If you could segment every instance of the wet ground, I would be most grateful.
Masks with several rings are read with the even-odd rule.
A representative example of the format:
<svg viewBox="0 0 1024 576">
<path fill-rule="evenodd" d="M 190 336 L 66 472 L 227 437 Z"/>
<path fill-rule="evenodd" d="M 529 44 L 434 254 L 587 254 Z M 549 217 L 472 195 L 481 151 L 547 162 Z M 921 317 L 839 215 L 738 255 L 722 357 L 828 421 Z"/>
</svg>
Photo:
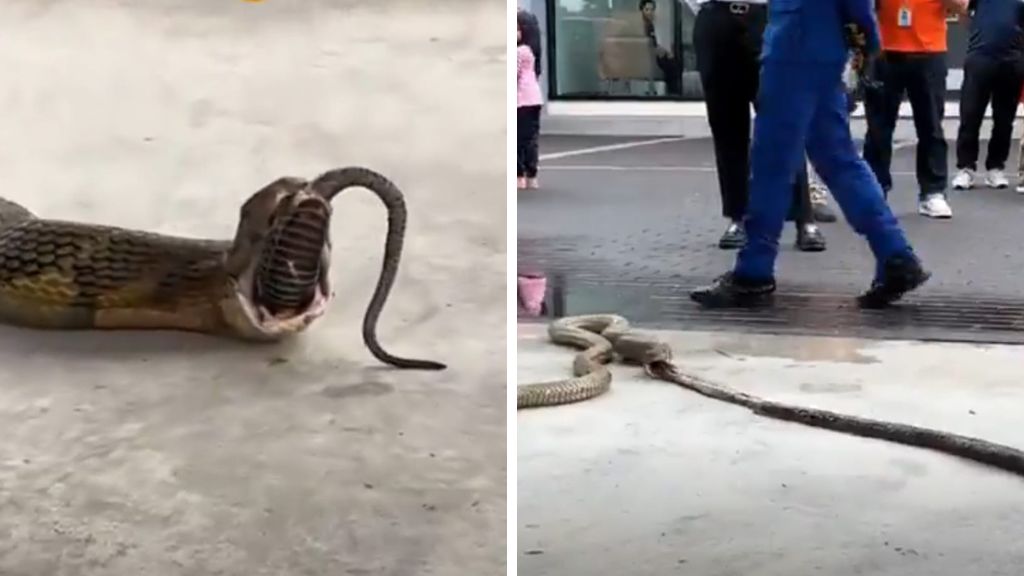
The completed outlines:
<svg viewBox="0 0 1024 576">
<path fill-rule="evenodd" d="M 189 236 L 230 238 L 243 199 L 283 174 L 309 177 L 341 165 L 366 165 L 385 173 L 404 190 L 410 215 L 400 274 L 380 322 L 380 341 L 396 354 L 446 361 L 447 372 L 396 371 L 380 365 L 362 345 L 359 326 L 380 268 L 387 214 L 368 191 L 354 189 L 335 200 L 333 278 L 337 301 L 309 332 L 287 345 L 251 346 L 185 334 L 40 333 L 0 327 L 0 573 L 4 576 L 331 576 L 504 574 L 506 551 L 506 12 L 505 2 L 337 2 L 168 0 L 159 2 L 10 0 L 0 4 L 1 66 L 8 81 L 0 85 L 2 194 L 43 216 L 103 223 Z"/>
<path fill-rule="evenodd" d="M 949 192 L 955 218 L 944 222 L 917 215 L 913 141 L 897 141 L 893 164 L 895 187 L 889 200 L 933 277 L 924 288 L 909 297 L 899 309 L 882 312 L 860 311 L 853 306 L 851 298 L 867 286 L 873 266 L 867 246 L 843 221 L 821 225 L 829 244 L 824 253 L 801 253 L 794 248 L 795 230 L 787 225 L 778 264 L 779 298 L 774 310 L 702 312 L 689 301 L 686 292 L 731 267 L 735 253 L 716 248 L 725 223 L 721 216 L 711 141 L 707 139 L 542 136 L 541 190 L 518 193 L 518 263 L 521 271 L 542 271 L 548 281 L 545 312 L 558 315 L 615 310 L 647 325 L 667 328 L 742 329 L 782 333 L 1024 343 L 1024 252 L 1021 247 L 1020 221 L 1024 214 L 1024 198 L 1010 189 Z M 1016 141 L 1009 165 L 1016 168 Z"/>
<path fill-rule="evenodd" d="M 715 246 L 722 229 L 710 140 L 544 137 L 541 190 L 519 192 L 518 240 L 520 315 L 517 356 L 519 384 L 568 377 L 574 352 L 547 342 L 542 319 L 591 312 L 617 312 L 672 347 L 676 362 L 690 372 L 765 398 L 967 434 L 1023 448 L 1015 411 L 1024 399 L 1019 386 L 1019 346 L 991 342 L 1024 343 L 1024 258 L 1018 232 L 1024 201 L 1011 190 L 952 193 L 953 221 L 935 221 L 916 215 L 912 144 L 896 143 L 894 208 L 935 278 L 897 309 L 861 312 L 852 306 L 852 297 L 865 287 L 873 265 L 866 247 L 843 222 L 823 225 L 830 249 L 811 255 L 792 249 L 793 229 L 787 229 L 779 265 L 780 295 L 771 310 L 700 311 L 687 299 L 687 290 L 726 270 L 735 256 Z M 1024 558 L 1014 527 L 1024 520 L 1024 488 L 1020 478 L 942 454 L 775 421 L 646 377 L 638 368 L 615 365 L 611 392 L 583 403 L 518 412 L 518 558 L 520 573 L 535 576 L 605 574 L 722 576 L 816 574 L 905 575 L 1018 574 Z M 973 343 L 923 342 L 910 340 L 961 340 Z"/>
<path fill-rule="evenodd" d="M 909 574 L 1017 576 L 1024 559 L 1018 535 L 1024 518 L 1024 478 L 935 452 L 772 420 L 644 376 L 638 368 L 616 365 L 610 392 L 579 404 L 518 412 L 518 573 L 533 576 L 619 575 L 652 576 L 790 576 L 803 574 L 901 576 Z M 736 332 L 651 331 L 673 347 L 677 362 L 690 372 L 769 399 L 951 431 L 1024 448 L 1024 432 L 1017 424 L 1024 393 L 1020 386 L 1020 351 L 1018 346 L 864 340 L 849 338 L 760 335 Z M 518 380 L 523 383 L 561 378 L 570 373 L 572 351 L 547 343 L 542 325 L 520 324 L 518 338 Z"/>
</svg>

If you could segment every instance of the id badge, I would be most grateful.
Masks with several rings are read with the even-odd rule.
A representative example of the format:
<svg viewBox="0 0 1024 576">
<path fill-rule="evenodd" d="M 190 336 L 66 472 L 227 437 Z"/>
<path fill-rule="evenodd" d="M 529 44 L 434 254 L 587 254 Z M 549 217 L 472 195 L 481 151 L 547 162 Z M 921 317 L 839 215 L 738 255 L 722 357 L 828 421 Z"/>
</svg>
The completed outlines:
<svg viewBox="0 0 1024 576">
<path fill-rule="evenodd" d="M 908 7 L 904 6 L 899 9 L 898 16 L 898 26 L 902 28 L 907 28 L 911 27 L 912 23 L 912 15 L 911 11 Z"/>
</svg>

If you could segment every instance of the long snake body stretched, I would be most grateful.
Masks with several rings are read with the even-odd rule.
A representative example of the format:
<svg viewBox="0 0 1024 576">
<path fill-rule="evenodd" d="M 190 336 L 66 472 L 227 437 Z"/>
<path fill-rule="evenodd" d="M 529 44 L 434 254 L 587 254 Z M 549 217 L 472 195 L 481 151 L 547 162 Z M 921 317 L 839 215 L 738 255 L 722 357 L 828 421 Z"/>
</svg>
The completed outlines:
<svg viewBox="0 0 1024 576">
<path fill-rule="evenodd" d="M 363 321 L 363 341 L 377 360 L 401 368 L 437 370 L 447 368 L 442 362 L 396 357 L 383 349 L 376 336 L 377 323 L 396 276 L 404 240 L 406 213 L 403 193 L 392 182 L 377 172 L 357 166 L 328 171 L 311 181 L 292 177 L 279 178 L 251 195 L 242 206 L 234 240 L 191 239 L 116 227 L 38 218 L 21 205 L 0 197 L 0 322 L 27 327 L 47 329 L 178 329 L 254 341 L 276 341 L 305 330 L 324 313 L 333 297 L 330 281 L 332 199 L 344 189 L 361 186 L 377 194 L 388 210 L 388 229 L 381 272 Z"/>
<path fill-rule="evenodd" d="M 744 407 L 759 415 L 848 434 L 939 451 L 1024 476 L 1024 451 L 1008 446 L 945 431 L 899 423 L 866 418 L 819 409 L 772 401 L 748 394 L 685 372 L 673 363 L 671 348 L 663 342 L 631 332 L 627 319 L 613 314 L 598 314 L 562 318 L 549 325 L 548 334 L 553 343 L 585 349 L 574 357 L 574 378 L 546 383 L 521 385 L 518 389 L 518 408 L 529 408 L 577 402 L 593 398 L 609 390 L 612 378 L 606 364 L 617 357 L 627 363 L 641 365 L 649 376 L 684 387 L 707 397 Z"/>
</svg>

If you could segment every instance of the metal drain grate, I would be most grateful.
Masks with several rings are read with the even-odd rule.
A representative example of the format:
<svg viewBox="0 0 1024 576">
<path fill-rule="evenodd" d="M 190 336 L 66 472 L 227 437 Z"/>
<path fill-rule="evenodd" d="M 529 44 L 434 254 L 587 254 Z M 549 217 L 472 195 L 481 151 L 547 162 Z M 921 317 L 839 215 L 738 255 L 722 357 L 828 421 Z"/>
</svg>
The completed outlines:
<svg viewBox="0 0 1024 576">
<path fill-rule="evenodd" d="M 860 310 L 854 302 L 855 293 L 802 292 L 781 286 L 771 308 L 703 310 L 689 300 L 688 292 L 697 282 L 682 283 L 608 282 L 554 275 L 549 277 L 546 318 L 589 313 L 615 312 L 624 315 L 637 325 L 652 328 L 704 330 L 738 330 L 763 333 L 960 342 L 1024 344 L 1024 300 L 995 298 L 969 298 L 958 295 L 930 295 L 926 298 L 909 297 L 901 304 L 887 310 Z"/>
</svg>

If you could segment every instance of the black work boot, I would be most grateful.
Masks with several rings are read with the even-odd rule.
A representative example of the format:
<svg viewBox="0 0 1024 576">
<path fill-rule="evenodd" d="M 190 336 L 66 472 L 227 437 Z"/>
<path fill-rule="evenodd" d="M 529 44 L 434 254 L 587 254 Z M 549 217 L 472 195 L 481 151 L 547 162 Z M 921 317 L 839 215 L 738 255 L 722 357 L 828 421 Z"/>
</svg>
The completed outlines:
<svg viewBox="0 0 1024 576">
<path fill-rule="evenodd" d="M 719 248 L 724 249 L 740 249 L 745 245 L 746 241 L 745 231 L 741 222 L 732 221 L 722 236 L 719 241 Z"/>
<path fill-rule="evenodd" d="M 818 252 L 826 250 L 826 240 L 818 226 L 810 223 L 796 223 L 797 230 L 796 245 L 797 249 L 806 252 Z"/>
<path fill-rule="evenodd" d="M 707 308 L 749 307 L 768 303 L 776 287 L 774 280 L 762 281 L 750 281 L 735 277 L 731 271 L 720 276 L 710 285 L 696 289 L 690 293 L 691 299 Z"/>
<path fill-rule="evenodd" d="M 884 308 L 900 299 L 907 293 L 923 285 L 932 274 L 924 269 L 919 259 L 912 254 L 891 257 L 885 262 L 883 276 L 881 280 L 874 281 L 869 289 L 858 297 L 858 304 L 863 308 L 875 309 Z"/>
</svg>

